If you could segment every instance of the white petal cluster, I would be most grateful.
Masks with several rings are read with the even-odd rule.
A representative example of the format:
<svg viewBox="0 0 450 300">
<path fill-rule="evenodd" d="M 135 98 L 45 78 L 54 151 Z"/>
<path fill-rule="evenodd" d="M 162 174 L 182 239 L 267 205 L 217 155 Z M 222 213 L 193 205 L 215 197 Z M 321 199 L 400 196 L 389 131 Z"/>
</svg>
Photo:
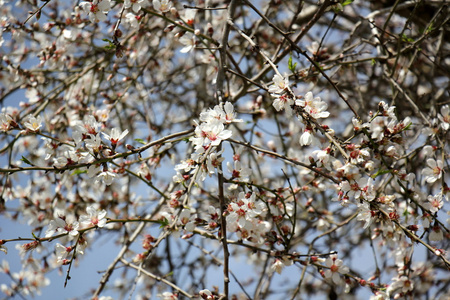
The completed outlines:
<svg viewBox="0 0 450 300">
<path fill-rule="evenodd" d="M 296 105 L 301 107 L 312 117 L 317 119 L 318 118 L 326 118 L 328 117 L 330 113 L 326 111 L 328 107 L 327 103 L 323 102 L 320 97 L 314 97 L 312 93 L 313 92 L 309 92 L 307 93 L 306 93 L 303 99 L 296 100 L 295 103 Z"/>
<path fill-rule="evenodd" d="M 109 0 L 95 0 L 91 2 L 84 1 L 86 2 L 80 2 L 80 6 L 87 15 L 92 23 L 96 23 L 106 21 L 107 17 L 107 14 L 111 8 L 111 4 Z"/>
<path fill-rule="evenodd" d="M 190 139 L 194 146 L 195 152 L 191 154 L 190 158 L 182 161 L 182 162 L 174 167 L 178 174 L 173 177 L 174 182 L 184 182 L 183 175 L 179 172 L 197 172 L 196 180 L 204 181 L 208 175 L 214 174 L 217 167 L 225 158 L 219 156 L 224 152 L 207 151 L 212 147 L 218 146 L 222 141 L 232 137 L 233 132 L 225 127 L 229 124 L 236 122 L 242 122 L 242 120 L 236 118 L 234 107 L 230 102 L 226 102 L 223 106 L 217 105 L 212 109 L 210 109 L 201 113 L 199 118 L 201 123 L 196 126 L 195 132 L 195 136 Z M 203 163 L 201 168 L 199 171 L 198 169 L 201 162 Z M 207 158 L 204 157 L 205 153 L 208 153 Z"/>
<path fill-rule="evenodd" d="M 256 200 L 256 194 L 252 193 L 251 195 L 241 192 L 236 199 L 229 204 L 227 208 L 227 215 L 226 219 L 227 223 L 227 230 L 231 232 L 236 232 L 239 238 L 244 239 L 259 244 L 264 242 L 263 236 L 267 233 L 270 228 L 270 223 L 263 221 L 258 217 L 263 217 L 266 215 L 267 211 L 266 205 L 260 200 Z"/>
</svg>

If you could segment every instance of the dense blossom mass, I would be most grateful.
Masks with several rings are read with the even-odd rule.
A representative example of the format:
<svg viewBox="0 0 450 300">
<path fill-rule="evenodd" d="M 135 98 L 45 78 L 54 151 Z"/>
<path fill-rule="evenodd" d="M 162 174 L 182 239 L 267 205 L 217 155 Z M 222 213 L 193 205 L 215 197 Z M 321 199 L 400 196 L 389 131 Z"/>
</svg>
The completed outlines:
<svg viewBox="0 0 450 300">
<path fill-rule="evenodd" d="M 77 2 L 52 0 L 48 1 L 0 1 L 0 225 L 0 291 L 4 297 L 27 299 L 31 297 L 85 299 L 305 299 L 450 299 L 450 220 L 449 187 L 450 137 L 448 8 L 445 1 L 274 1 L 89 0 Z M 81 268 L 88 284 L 81 289 L 72 283 Z M 20 223 L 28 228 L 26 235 L 16 227 Z"/>
</svg>

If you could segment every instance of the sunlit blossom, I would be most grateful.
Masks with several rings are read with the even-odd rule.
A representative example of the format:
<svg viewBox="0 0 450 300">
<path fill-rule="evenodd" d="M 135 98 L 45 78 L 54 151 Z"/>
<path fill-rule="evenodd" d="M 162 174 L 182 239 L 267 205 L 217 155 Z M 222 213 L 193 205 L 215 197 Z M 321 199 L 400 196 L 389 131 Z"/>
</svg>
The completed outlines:
<svg viewBox="0 0 450 300">
<path fill-rule="evenodd" d="M 422 170 L 422 175 L 426 176 L 425 177 L 425 181 L 429 183 L 433 183 L 437 181 L 437 180 L 441 178 L 443 170 L 443 164 L 441 160 L 427 159 L 427 165 L 429 166 Z"/>
<path fill-rule="evenodd" d="M 88 215 L 81 215 L 79 219 L 79 222 L 84 225 L 89 226 L 103 227 L 105 226 L 107 221 L 105 217 L 107 213 L 106 210 L 104 210 L 98 211 L 95 207 L 91 205 L 86 208 L 86 213 L 87 211 Z"/>
<path fill-rule="evenodd" d="M 342 278 L 342 274 L 346 274 L 349 270 L 348 267 L 344 266 L 342 260 L 338 259 L 336 254 L 331 255 L 326 259 L 325 264 L 329 269 L 325 270 L 325 278 L 330 278 L 336 284 L 341 284 L 343 280 Z"/>
<path fill-rule="evenodd" d="M 153 6 L 155 10 L 159 11 L 165 13 L 163 12 L 168 12 L 172 6 L 172 2 L 168 0 L 153 0 Z"/>
<path fill-rule="evenodd" d="M 91 22 L 96 23 L 106 21 L 107 17 L 106 15 L 109 11 L 111 8 L 110 0 L 95 0 L 92 2 L 82 2 L 81 1 L 80 6 L 84 11 L 88 15 Z"/>
<path fill-rule="evenodd" d="M 23 124 L 25 128 L 31 132 L 36 132 L 40 130 L 42 126 L 42 119 L 40 115 L 39 115 L 35 117 L 31 115 L 27 116 L 29 117 L 26 117 L 25 121 Z"/>
</svg>

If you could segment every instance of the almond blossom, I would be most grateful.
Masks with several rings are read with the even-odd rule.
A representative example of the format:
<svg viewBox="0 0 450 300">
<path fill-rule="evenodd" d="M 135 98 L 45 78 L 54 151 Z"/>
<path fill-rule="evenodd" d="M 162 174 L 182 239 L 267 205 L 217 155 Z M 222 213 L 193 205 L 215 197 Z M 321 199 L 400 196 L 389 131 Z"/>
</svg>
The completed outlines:
<svg viewBox="0 0 450 300">
<path fill-rule="evenodd" d="M 153 6 L 155 10 L 159 11 L 165 13 L 163 12 L 168 12 L 172 6 L 172 2 L 168 0 L 153 0 Z"/>
<path fill-rule="evenodd" d="M 289 82 L 289 78 L 286 76 L 284 77 L 278 74 L 275 74 L 273 77 L 273 84 L 269 86 L 268 91 L 269 93 L 274 94 L 282 94 L 287 91 L 288 88 L 290 84 Z"/>
<path fill-rule="evenodd" d="M 81 1 L 80 6 L 84 11 L 88 15 L 91 22 L 94 23 L 102 22 L 107 20 L 106 14 L 108 13 L 111 8 L 110 0 L 94 0 L 91 2 L 82 2 Z"/>
<path fill-rule="evenodd" d="M 210 300 L 216 299 L 216 298 L 208 289 L 204 289 L 204 290 L 199 291 L 199 296 L 200 294 L 201 299 Z"/>
<path fill-rule="evenodd" d="M 326 259 L 325 264 L 329 269 L 325 270 L 325 278 L 333 279 L 332 280 L 333 282 L 338 285 L 342 283 L 342 274 L 345 274 L 349 272 L 349 268 L 343 265 L 343 261 L 337 258 L 337 254 L 332 254 Z"/>
<path fill-rule="evenodd" d="M 331 114 L 325 110 L 329 107 L 328 106 L 327 103 L 323 102 L 320 97 L 313 97 L 313 96 L 312 92 L 307 92 L 309 93 L 306 93 L 303 99 L 296 100 L 295 103 L 296 105 L 301 107 L 314 118 L 326 118 Z"/>
<path fill-rule="evenodd" d="M 450 106 L 448 105 L 443 105 L 440 110 L 440 115 L 439 113 L 438 117 L 441 122 L 440 127 L 445 131 L 449 130 L 450 126 Z"/>
<path fill-rule="evenodd" d="M 184 34 L 179 40 L 184 46 L 180 51 L 182 53 L 187 53 L 195 49 L 195 45 L 196 43 L 195 39 L 195 35 L 188 34 Z"/>
<path fill-rule="evenodd" d="M 66 247 L 59 243 L 57 243 L 55 247 L 55 249 L 57 260 L 58 263 L 62 263 L 63 265 L 69 263 L 69 261 L 67 258 L 70 252 L 72 252 L 73 248 L 74 247 Z"/>
<path fill-rule="evenodd" d="M 442 194 L 439 193 L 439 194 L 433 196 L 429 195 L 427 199 L 429 203 L 425 203 L 425 207 L 426 207 L 433 213 L 435 213 L 439 211 L 443 206 L 443 199 Z"/>
<path fill-rule="evenodd" d="M 116 174 L 107 170 L 102 170 L 97 176 L 97 180 L 99 180 L 103 182 L 107 185 L 111 185 L 113 181 L 116 176 Z"/>
<path fill-rule="evenodd" d="M 145 0 L 124 0 L 124 6 L 125 8 L 129 8 L 131 7 L 134 12 L 137 13 L 138 13 L 141 8 L 144 1 Z"/>
<path fill-rule="evenodd" d="M 67 217 L 63 216 L 59 216 L 61 217 L 55 219 L 51 221 L 45 234 L 46 238 L 52 236 L 56 233 L 60 234 L 64 234 L 66 233 L 73 237 L 77 236 L 78 234 L 79 222 L 75 221 L 73 222 L 69 222 L 67 221 Z"/>
<path fill-rule="evenodd" d="M 0 114 L 0 130 L 4 132 L 6 132 L 17 126 L 17 125 L 13 119 L 9 114 L 1 113 Z"/>
<path fill-rule="evenodd" d="M 406 276 L 397 276 L 399 277 L 394 277 L 393 280 L 394 282 L 388 287 L 387 292 L 392 295 L 395 290 L 396 292 L 399 288 L 400 289 L 402 294 L 404 294 L 408 292 L 409 291 L 413 290 L 414 286 L 414 283 Z"/>
<path fill-rule="evenodd" d="M 134 14 L 130 12 L 125 15 L 127 21 L 133 29 L 134 28 L 138 28 L 139 24 L 139 17 Z"/>
<path fill-rule="evenodd" d="M 443 169 L 443 162 L 440 160 L 436 160 L 429 158 L 431 159 L 427 159 L 427 165 L 429 166 L 422 170 L 422 175 L 426 176 L 425 177 L 425 181 L 429 183 L 433 183 L 437 181 L 437 180 L 441 178 Z"/>
<path fill-rule="evenodd" d="M 128 129 L 127 129 L 122 132 L 117 128 L 112 128 L 111 132 L 109 135 L 103 132 L 102 131 L 103 136 L 111 142 L 111 145 L 114 150 L 116 146 L 117 146 L 118 142 L 124 138 L 128 133 L 129 132 Z"/>
<path fill-rule="evenodd" d="M 35 117 L 31 115 L 30 115 L 25 118 L 25 122 L 23 124 L 26 129 L 31 132 L 35 132 L 39 131 L 42 126 L 42 119 L 40 115 L 39 115 Z"/>
<path fill-rule="evenodd" d="M 107 212 L 104 210 L 98 211 L 93 205 L 86 207 L 86 213 L 87 211 L 88 215 L 81 215 L 79 219 L 79 222 L 84 225 L 89 226 L 93 226 L 101 228 L 105 226 L 107 221 L 105 217 L 106 217 Z"/>
</svg>

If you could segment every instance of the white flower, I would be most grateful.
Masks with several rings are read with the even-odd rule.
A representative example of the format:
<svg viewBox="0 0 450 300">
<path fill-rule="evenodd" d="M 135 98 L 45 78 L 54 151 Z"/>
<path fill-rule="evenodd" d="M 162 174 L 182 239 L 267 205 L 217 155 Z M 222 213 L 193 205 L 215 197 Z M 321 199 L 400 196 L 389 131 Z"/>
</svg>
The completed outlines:
<svg viewBox="0 0 450 300">
<path fill-rule="evenodd" d="M 90 115 L 91 116 L 87 116 L 84 122 L 80 121 L 76 121 L 78 122 L 72 127 L 73 133 L 72 135 L 75 142 L 78 146 L 79 145 L 81 141 L 82 141 L 91 135 L 92 135 L 96 136 L 98 132 L 99 127 L 101 127 L 101 123 L 97 122 L 94 116 Z"/>
<path fill-rule="evenodd" d="M 437 116 L 442 123 L 440 124 L 441 128 L 445 131 L 449 130 L 450 126 L 450 109 L 449 105 L 442 106 L 440 112 L 441 114 Z"/>
<path fill-rule="evenodd" d="M 355 131 L 358 131 L 362 129 L 363 128 L 368 128 L 369 126 L 369 124 L 367 123 L 363 123 L 359 120 L 357 118 L 353 117 L 352 119 L 352 123 Z"/>
<path fill-rule="evenodd" d="M 23 124 L 28 131 L 35 132 L 39 131 L 42 126 L 41 121 L 42 123 L 42 119 L 40 115 L 39 115 L 36 117 L 30 115 L 26 117 L 24 124 Z"/>
<path fill-rule="evenodd" d="M 239 122 L 243 122 L 243 120 L 241 119 L 236 119 L 236 114 L 234 110 L 234 106 L 230 102 L 226 102 L 224 106 L 224 110 L 221 109 L 220 106 L 215 106 L 219 109 L 223 111 L 220 112 L 224 111 L 224 119 L 225 123 Z"/>
<path fill-rule="evenodd" d="M 178 299 L 178 296 L 176 294 L 169 292 L 165 292 L 161 294 L 156 295 L 163 300 L 174 300 Z"/>
<path fill-rule="evenodd" d="M 443 203 L 442 194 L 438 194 L 433 196 L 429 195 L 427 199 L 428 199 L 428 203 L 425 203 L 425 207 L 429 209 L 432 213 L 436 213 L 438 211 L 443 207 Z"/>
<path fill-rule="evenodd" d="M 63 263 L 64 265 L 66 261 L 67 263 L 67 258 L 68 254 L 74 249 L 71 247 L 66 247 L 59 243 L 57 243 L 55 247 L 55 250 L 58 264 L 59 263 Z"/>
<path fill-rule="evenodd" d="M 219 145 L 222 141 L 227 139 L 232 136 L 232 130 L 225 130 L 223 123 L 216 119 L 215 119 L 210 122 L 202 123 L 196 127 L 195 132 L 196 136 L 190 139 L 195 146 L 196 151 L 200 151 L 204 146 L 209 145 L 215 146 Z"/>
<path fill-rule="evenodd" d="M 90 134 L 87 136 L 91 138 L 85 138 L 85 144 L 86 148 L 94 154 L 99 154 L 102 149 L 103 148 L 101 139 L 99 134 L 95 135 Z"/>
<path fill-rule="evenodd" d="M 88 216 L 84 215 L 80 216 L 79 220 L 80 222 L 81 223 L 85 225 L 90 226 L 104 227 L 107 221 L 105 217 L 107 213 L 105 210 L 97 211 L 94 207 L 93 205 L 86 207 L 86 211 L 88 214 Z"/>
<path fill-rule="evenodd" d="M 393 106 L 389 107 L 384 101 L 380 101 L 382 102 L 379 102 L 379 112 L 381 112 L 383 116 L 387 116 L 395 120 L 397 120 L 397 118 L 395 114 L 395 106 Z"/>
<path fill-rule="evenodd" d="M 406 292 L 411 291 L 414 289 L 414 285 L 412 281 L 406 276 L 402 276 L 393 278 L 393 279 L 394 282 L 387 288 L 387 292 L 390 293 L 400 288 L 401 288 L 402 293 L 408 293 Z"/>
<path fill-rule="evenodd" d="M 59 234 L 63 234 L 67 233 L 71 236 L 77 236 L 78 234 L 79 222 L 76 221 L 72 222 L 67 222 L 67 221 L 66 217 L 60 217 L 50 221 L 48 228 L 45 234 L 45 237 L 49 237 L 56 233 L 56 232 Z"/>
<path fill-rule="evenodd" d="M 284 257 L 281 259 L 275 259 L 275 261 L 271 266 L 270 268 L 271 272 L 276 272 L 279 274 L 281 274 L 282 270 L 285 266 L 289 266 L 293 264 L 293 261 L 287 258 L 288 257 Z"/>
<path fill-rule="evenodd" d="M 193 232 L 195 228 L 195 216 L 191 216 L 191 214 L 190 210 L 185 208 L 185 209 L 182 210 L 178 219 L 178 225 L 180 225 L 185 226 L 185 230 L 188 231 Z"/>
<path fill-rule="evenodd" d="M 374 219 L 373 217 L 372 210 L 370 210 L 369 204 L 366 202 L 362 202 L 364 203 L 358 204 L 358 206 L 359 210 L 357 218 L 357 220 L 361 221 L 365 221 L 364 227 L 363 228 L 365 229 L 370 226 Z"/>
<path fill-rule="evenodd" d="M 256 200 L 256 194 L 252 193 L 251 195 L 241 192 L 236 199 L 229 204 L 227 208 L 228 214 L 226 218 L 228 228 L 230 232 L 236 232 L 239 239 L 245 239 L 257 243 L 265 242 L 262 236 L 272 227 L 268 222 L 261 221 L 258 216 L 264 217 L 266 215 L 267 211 L 265 204 L 260 200 Z"/>
<path fill-rule="evenodd" d="M 102 22 L 106 20 L 107 19 L 106 15 L 109 11 L 111 8 L 110 0 L 95 0 L 92 2 L 81 2 L 80 5 L 86 14 L 88 14 L 90 21 L 94 23 Z"/>
<path fill-rule="evenodd" d="M 374 291 L 374 295 L 371 296 L 369 300 L 387 300 L 391 299 L 389 295 L 389 293 L 383 291 L 377 290 L 379 291 Z"/>
<path fill-rule="evenodd" d="M 72 149 L 68 149 L 62 153 L 64 154 L 59 157 L 52 159 L 54 160 L 53 165 L 58 168 L 62 168 L 67 166 L 73 164 L 77 163 L 79 159 L 76 152 Z"/>
<path fill-rule="evenodd" d="M 207 158 L 206 165 L 208 174 L 211 175 L 215 173 L 215 169 L 223 162 L 225 158 L 220 156 L 223 152 L 224 150 L 223 148 L 220 152 L 216 153 L 215 152 L 210 154 Z M 221 173 L 221 171 L 219 170 L 217 171 Z"/>
<path fill-rule="evenodd" d="M 136 14 L 141 8 L 141 3 L 145 0 L 125 0 L 124 3 L 124 7 L 127 8 L 133 7 L 132 8 L 132 9 Z"/>
<path fill-rule="evenodd" d="M 294 103 L 294 101 L 288 94 L 284 94 L 279 96 L 278 95 L 274 96 L 276 97 L 273 102 L 272 104 L 274 108 L 278 111 L 285 109 L 288 116 L 292 115 L 292 110 L 291 105 L 295 104 Z"/>
<path fill-rule="evenodd" d="M 4 113 L 0 113 L 0 131 L 6 132 L 13 128 L 16 124 L 17 125 L 10 115 Z"/>
<path fill-rule="evenodd" d="M 185 53 L 189 52 L 195 48 L 195 42 L 196 44 L 195 37 L 195 36 L 191 34 L 185 34 L 178 40 L 184 45 L 185 45 L 180 51 L 181 53 Z"/>
<path fill-rule="evenodd" d="M 281 272 L 284 267 L 284 265 L 280 259 L 276 259 L 275 261 L 270 268 L 272 272 L 278 272 L 276 273 L 281 274 Z"/>
<path fill-rule="evenodd" d="M 106 134 L 102 132 L 102 133 L 106 139 L 107 138 L 109 141 L 110 139 L 111 145 L 114 149 L 115 147 L 119 141 L 123 139 L 128 133 L 128 129 L 124 130 L 126 131 L 120 132 L 118 128 L 113 128 L 111 131 L 110 135 Z"/>
<path fill-rule="evenodd" d="M 427 159 L 427 163 L 428 167 L 422 170 L 422 175 L 426 176 L 425 177 L 426 182 L 430 183 L 434 183 L 436 181 L 441 178 L 443 170 L 443 164 L 441 160 L 436 160 L 429 158 L 431 159 Z"/>
<path fill-rule="evenodd" d="M 252 172 L 250 168 L 243 166 L 242 166 L 240 161 L 236 160 L 235 162 L 234 160 L 234 168 L 233 165 L 229 162 L 227 162 L 227 168 L 228 172 L 232 174 L 232 179 L 243 182 L 248 182 L 249 180 L 249 176 L 250 176 Z"/>
<path fill-rule="evenodd" d="M 184 19 L 183 19 L 188 25 L 193 26 L 195 19 L 195 14 L 196 16 L 197 9 L 185 9 L 184 14 Z"/>
<path fill-rule="evenodd" d="M 289 82 L 289 78 L 287 76 L 284 78 L 281 76 L 277 74 L 275 74 L 273 78 L 273 84 L 269 86 L 268 92 L 274 94 L 281 94 L 285 92 L 288 88 L 290 84 Z"/>
<path fill-rule="evenodd" d="M 299 141 L 301 146 L 306 146 L 311 144 L 313 140 L 313 136 L 310 129 L 306 128 L 304 132 L 301 136 Z"/>
<path fill-rule="evenodd" d="M 134 15 L 134 14 L 130 12 L 125 15 L 127 21 L 133 29 L 134 28 L 138 28 L 139 24 L 138 20 L 138 16 Z"/>
<path fill-rule="evenodd" d="M 168 0 L 153 0 L 153 6 L 155 10 L 160 10 L 158 11 L 165 13 L 163 12 L 168 12 L 172 6 L 172 2 Z"/>
<path fill-rule="evenodd" d="M 102 171 L 101 173 L 97 175 L 97 179 L 102 181 L 107 185 L 111 185 L 116 175 L 116 174 L 109 171 Z"/>
<path fill-rule="evenodd" d="M 331 278 L 335 284 L 340 284 L 342 281 L 340 274 L 345 274 L 349 271 L 348 267 L 344 266 L 343 265 L 343 261 L 339 259 L 337 259 L 337 255 L 333 254 L 328 257 L 325 262 L 326 266 L 330 268 L 325 271 L 325 278 Z"/>
<path fill-rule="evenodd" d="M 215 299 L 215 296 L 211 293 L 212 292 L 206 289 L 199 291 L 199 294 L 202 300 L 203 299 L 210 300 Z"/>
<path fill-rule="evenodd" d="M 309 93 L 305 94 L 304 99 L 300 99 L 295 101 L 295 104 L 304 108 L 304 110 L 308 113 L 314 118 L 326 118 L 328 117 L 330 113 L 326 111 L 327 107 L 328 107 L 327 103 L 323 102 L 320 97 L 315 97 L 314 99 L 312 92 L 307 92 Z"/>
</svg>

